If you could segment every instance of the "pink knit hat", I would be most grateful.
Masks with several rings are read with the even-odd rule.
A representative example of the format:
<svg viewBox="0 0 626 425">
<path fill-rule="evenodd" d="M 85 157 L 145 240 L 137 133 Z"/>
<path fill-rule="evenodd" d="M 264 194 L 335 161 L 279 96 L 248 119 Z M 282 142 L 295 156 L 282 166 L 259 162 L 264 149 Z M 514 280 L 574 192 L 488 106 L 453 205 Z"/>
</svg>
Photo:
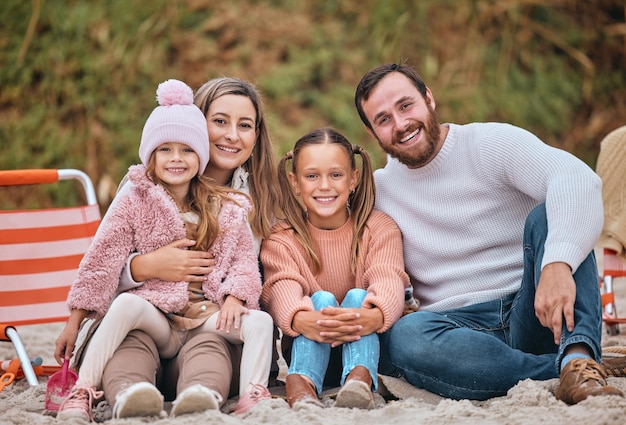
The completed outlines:
<svg viewBox="0 0 626 425">
<path fill-rule="evenodd" d="M 193 90 L 183 82 L 175 79 L 170 79 L 159 84 L 157 91 L 157 100 L 160 106 L 156 107 L 148 118 L 144 126 L 139 151 L 139 156 L 143 164 L 147 165 L 151 155 L 161 144 L 168 142 L 176 142 L 186 144 L 199 156 L 199 175 L 203 174 L 209 160 L 209 143 L 206 118 L 202 112 L 193 102 Z"/>
</svg>

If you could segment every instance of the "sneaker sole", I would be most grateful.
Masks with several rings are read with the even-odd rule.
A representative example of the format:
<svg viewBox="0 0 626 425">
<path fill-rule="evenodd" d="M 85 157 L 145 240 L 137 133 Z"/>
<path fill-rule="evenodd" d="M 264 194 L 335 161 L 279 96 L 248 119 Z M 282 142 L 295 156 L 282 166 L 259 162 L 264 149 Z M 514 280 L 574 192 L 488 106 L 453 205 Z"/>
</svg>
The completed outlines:
<svg viewBox="0 0 626 425">
<path fill-rule="evenodd" d="M 213 394 L 208 389 L 200 390 L 194 390 L 187 392 L 188 389 L 182 392 L 179 400 L 178 398 L 173 404 L 171 414 L 172 418 L 180 415 L 201 412 L 207 410 L 215 410 L 219 409 L 219 402 Z"/>
<path fill-rule="evenodd" d="M 149 384 L 142 386 L 139 383 L 136 387 L 131 389 L 131 392 L 128 393 L 123 405 L 120 409 L 115 412 L 115 418 L 145 417 L 154 416 L 160 416 L 163 409 L 163 397 L 156 388 Z"/>
<path fill-rule="evenodd" d="M 82 419 L 83 421 L 90 422 L 90 419 L 88 415 L 86 415 L 82 412 L 69 410 L 65 410 L 57 413 L 56 418 L 58 420 L 66 421 L 76 419 Z"/>
<path fill-rule="evenodd" d="M 340 407 L 366 409 L 372 409 L 374 404 L 373 395 L 366 383 L 356 380 L 348 380 L 337 394 L 335 406 Z"/>
</svg>

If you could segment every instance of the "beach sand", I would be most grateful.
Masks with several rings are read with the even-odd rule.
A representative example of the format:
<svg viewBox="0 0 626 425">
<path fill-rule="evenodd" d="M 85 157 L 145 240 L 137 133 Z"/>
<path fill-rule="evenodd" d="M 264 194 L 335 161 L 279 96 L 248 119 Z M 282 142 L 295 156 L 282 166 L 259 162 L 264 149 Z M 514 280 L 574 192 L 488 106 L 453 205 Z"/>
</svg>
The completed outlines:
<svg viewBox="0 0 626 425">
<path fill-rule="evenodd" d="M 138 418 L 118 420 L 107 420 L 106 424 L 135 425 L 149 423 L 169 425 L 198 424 L 322 424 L 326 425 L 361 424 L 485 424 L 563 424 L 588 423 L 596 425 L 626 424 L 626 398 L 614 397 L 592 397 L 574 406 L 569 406 L 557 400 L 553 395 L 559 380 L 538 381 L 526 380 L 520 382 L 504 396 L 481 402 L 447 400 L 413 387 L 398 379 L 382 377 L 380 381 L 380 392 L 387 397 L 386 404 L 382 397 L 377 397 L 379 407 L 369 411 L 332 407 L 333 399 L 327 399 L 325 408 L 307 405 L 291 409 L 283 398 L 276 398 L 260 404 L 241 417 L 213 411 L 181 416 L 176 418 Z M 25 379 L 17 380 L 0 392 L 0 424 L 32 424 L 41 425 L 58 423 L 55 417 L 44 410 L 46 377 L 40 377 L 38 386 L 29 387 Z M 45 365 L 56 365 L 52 355 L 55 340 L 62 328 L 62 323 L 18 327 L 30 356 L 42 356 Z M 603 334 L 603 346 L 626 346 L 626 325 L 622 325 L 622 334 L 615 336 Z M 626 315 L 626 280 L 616 281 L 617 306 Z M 0 361 L 17 357 L 11 343 L 1 342 L 0 347 Z M 106 403 L 102 402 L 95 410 L 97 420 L 105 419 L 111 414 Z M 609 383 L 626 392 L 626 378 L 608 378 Z M 459 353 L 459 360 L 462 361 L 463 353 Z"/>
</svg>

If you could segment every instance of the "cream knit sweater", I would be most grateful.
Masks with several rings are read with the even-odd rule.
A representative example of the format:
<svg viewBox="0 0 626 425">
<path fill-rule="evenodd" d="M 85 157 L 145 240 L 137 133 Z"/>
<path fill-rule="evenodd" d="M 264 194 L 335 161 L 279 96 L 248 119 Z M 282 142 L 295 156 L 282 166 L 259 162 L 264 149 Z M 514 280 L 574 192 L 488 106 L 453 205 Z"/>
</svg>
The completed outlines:
<svg viewBox="0 0 626 425">
<path fill-rule="evenodd" d="M 551 262 L 565 261 L 575 271 L 595 246 L 602 228 L 603 215 L 600 178 L 584 163 L 569 153 L 549 146 L 529 132 L 511 125 L 498 123 L 476 123 L 465 125 L 449 124 L 449 131 L 439 154 L 423 168 L 411 169 L 391 158 L 385 167 L 375 172 L 377 194 L 376 207 L 391 216 L 400 228 L 403 236 L 406 269 L 423 310 L 441 311 L 493 300 L 516 292 L 520 287 L 523 271 L 523 233 L 526 216 L 537 205 L 545 201 L 548 221 L 548 233 L 542 267 Z"/>
<path fill-rule="evenodd" d="M 316 244 L 316 251 L 319 255 L 323 267 L 316 277 L 312 271 L 312 264 L 301 245 L 296 239 L 290 226 L 283 222 L 276 224 L 270 237 L 263 242 L 260 255 L 263 266 L 265 283 L 262 290 L 261 301 L 276 323 L 286 335 L 294 337 L 298 336 L 291 326 L 294 315 L 301 310 L 312 311 L 313 307 L 310 296 L 321 289 L 334 294 L 339 304 L 351 288 L 365 288 L 368 292 L 363 304 L 365 308 L 377 307 L 383 312 L 384 324 L 378 332 L 386 331 L 402 314 L 404 306 L 404 289 L 409 283 L 408 277 L 404 270 L 401 237 L 398 227 L 388 216 L 375 210 L 368 220 L 363 239 L 364 259 L 358 264 L 356 276 L 352 275 L 350 256 L 352 235 L 353 235 L 351 218 L 341 228 L 334 230 L 322 230 L 309 225 L 309 230 Z"/>
</svg>

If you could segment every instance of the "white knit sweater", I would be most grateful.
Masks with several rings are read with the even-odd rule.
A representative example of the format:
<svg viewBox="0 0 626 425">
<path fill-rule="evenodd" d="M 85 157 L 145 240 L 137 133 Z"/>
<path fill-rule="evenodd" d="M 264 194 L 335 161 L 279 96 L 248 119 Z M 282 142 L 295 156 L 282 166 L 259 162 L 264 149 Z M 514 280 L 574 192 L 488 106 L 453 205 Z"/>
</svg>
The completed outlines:
<svg viewBox="0 0 626 425">
<path fill-rule="evenodd" d="M 516 292 L 520 286 L 523 270 L 523 230 L 526 217 L 532 208 L 542 202 L 546 203 L 549 230 L 542 267 L 553 262 L 564 261 L 575 271 L 595 245 L 602 229 L 603 213 L 600 178 L 584 163 L 569 153 L 549 146 L 527 131 L 511 125 L 498 123 L 475 123 L 466 125 L 449 124 L 449 132 L 442 148 L 436 158 L 424 167 L 412 170 L 390 157 L 386 166 L 375 172 L 377 207 L 395 219 L 403 235 L 405 266 L 423 310 L 440 311 L 492 300 Z"/>
</svg>

